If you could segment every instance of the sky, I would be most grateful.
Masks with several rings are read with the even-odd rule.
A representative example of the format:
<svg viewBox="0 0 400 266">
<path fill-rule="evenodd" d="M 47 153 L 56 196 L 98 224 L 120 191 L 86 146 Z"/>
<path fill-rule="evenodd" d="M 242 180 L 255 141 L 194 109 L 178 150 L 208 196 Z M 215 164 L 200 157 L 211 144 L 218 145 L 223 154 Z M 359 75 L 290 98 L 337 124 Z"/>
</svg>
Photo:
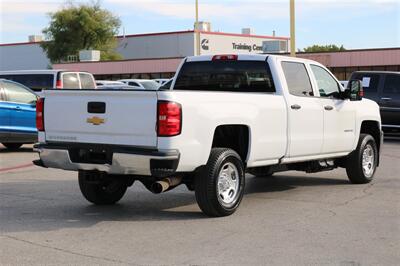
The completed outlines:
<svg viewBox="0 0 400 266">
<path fill-rule="evenodd" d="M 395 47 L 400 47 L 400 0 L 296 0 L 296 45 L 298 49 L 316 44 L 321 45 L 330 44 L 343 45 L 348 49 Z M 289 0 L 199 0 L 199 16 L 201 21 L 208 21 L 212 23 L 212 30 L 239 34 L 242 28 L 251 27 L 257 35 L 271 35 L 275 29 L 276 35 L 286 37 L 290 35 L 289 12 Z M 119 34 L 130 34 L 188 30 L 193 28 L 195 9 L 193 0 L 100 0 L 101 6 L 120 18 L 122 23 Z M 27 42 L 28 35 L 41 34 L 41 30 L 49 24 L 49 13 L 54 12 L 65 6 L 66 0 L 0 0 L 0 43 Z M 91 1 L 82 0 L 71 2 L 78 3 L 90 3 Z"/>
</svg>

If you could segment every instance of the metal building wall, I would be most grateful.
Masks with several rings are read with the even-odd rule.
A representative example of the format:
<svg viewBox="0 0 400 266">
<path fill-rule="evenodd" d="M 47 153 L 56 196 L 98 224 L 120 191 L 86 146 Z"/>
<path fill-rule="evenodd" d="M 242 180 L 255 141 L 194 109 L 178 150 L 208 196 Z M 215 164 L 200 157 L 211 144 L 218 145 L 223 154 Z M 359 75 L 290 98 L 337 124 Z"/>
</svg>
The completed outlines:
<svg viewBox="0 0 400 266">
<path fill-rule="evenodd" d="M 50 62 L 42 49 L 38 43 L 26 43 L 24 44 L 0 45 L 0 71 L 9 70 L 26 70 L 43 69 L 47 69 L 51 68 Z"/>
<path fill-rule="evenodd" d="M 195 47 L 194 34 L 192 30 L 187 32 L 174 32 L 166 33 L 148 34 L 127 36 L 119 39 L 119 43 L 116 51 L 122 55 L 124 59 L 137 59 L 160 58 L 170 58 L 190 56 L 194 55 Z"/>
</svg>

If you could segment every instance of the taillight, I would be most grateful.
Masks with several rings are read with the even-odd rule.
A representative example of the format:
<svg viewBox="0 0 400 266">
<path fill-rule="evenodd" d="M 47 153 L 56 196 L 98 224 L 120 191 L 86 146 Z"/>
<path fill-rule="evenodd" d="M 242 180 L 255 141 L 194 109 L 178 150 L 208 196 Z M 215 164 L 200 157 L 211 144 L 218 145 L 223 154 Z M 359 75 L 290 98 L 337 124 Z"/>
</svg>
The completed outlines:
<svg viewBox="0 0 400 266">
<path fill-rule="evenodd" d="M 359 97 L 362 97 L 360 98 L 364 97 L 364 91 L 362 87 L 359 92 Z"/>
<path fill-rule="evenodd" d="M 58 89 L 62 89 L 62 84 L 61 80 L 57 80 L 56 83 L 56 88 Z"/>
<path fill-rule="evenodd" d="M 36 126 L 38 131 L 44 131 L 44 100 L 43 98 L 39 98 L 36 105 Z"/>
<path fill-rule="evenodd" d="M 181 133 L 182 111 L 181 105 L 177 103 L 173 102 L 163 101 L 158 101 L 157 133 L 158 137 L 169 137 L 178 135 Z"/>
<path fill-rule="evenodd" d="M 214 61 L 219 60 L 236 60 L 238 59 L 238 55 L 233 54 L 231 55 L 217 55 L 213 56 L 212 60 Z"/>
</svg>

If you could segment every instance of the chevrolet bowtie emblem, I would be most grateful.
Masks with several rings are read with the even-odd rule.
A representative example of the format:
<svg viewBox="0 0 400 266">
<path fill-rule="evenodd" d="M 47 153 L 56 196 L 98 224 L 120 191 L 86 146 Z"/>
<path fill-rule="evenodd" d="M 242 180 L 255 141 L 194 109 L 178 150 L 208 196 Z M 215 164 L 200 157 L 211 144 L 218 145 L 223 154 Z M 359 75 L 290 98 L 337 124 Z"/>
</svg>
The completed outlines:
<svg viewBox="0 0 400 266">
<path fill-rule="evenodd" d="M 105 121 L 105 119 L 94 116 L 95 117 L 89 118 L 87 118 L 86 122 L 89 123 L 93 124 L 94 125 L 99 125 L 104 123 Z"/>
</svg>

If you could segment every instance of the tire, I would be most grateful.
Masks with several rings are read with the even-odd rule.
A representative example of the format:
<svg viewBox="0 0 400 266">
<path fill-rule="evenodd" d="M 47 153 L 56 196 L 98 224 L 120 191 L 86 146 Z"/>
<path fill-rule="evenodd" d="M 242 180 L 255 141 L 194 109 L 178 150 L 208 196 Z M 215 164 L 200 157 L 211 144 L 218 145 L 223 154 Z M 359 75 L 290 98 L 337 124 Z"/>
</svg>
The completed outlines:
<svg viewBox="0 0 400 266">
<path fill-rule="evenodd" d="M 2 145 L 6 147 L 9 150 L 16 150 L 20 148 L 23 144 L 21 143 L 2 143 Z"/>
<path fill-rule="evenodd" d="M 248 172 L 256 178 L 272 178 L 274 174 L 270 167 L 259 167 L 257 168 L 249 169 Z"/>
<path fill-rule="evenodd" d="M 375 140 L 371 135 L 365 134 L 360 134 L 359 141 L 356 150 L 349 154 L 346 161 L 346 169 L 347 175 L 351 183 L 356 184 L 365 184 L 371 182 L 375 173 L 377 166 L 379 156 L 377 146 Z M 363 165 L 363 158 L 365 162 Z"/>
<path fill-rule="evenodd" d="M 234 150 L 225 148 L 212 148 L 208 163 L 196 174 L 195 181 L 195 194 L 197 202 L 201 210 L 207 215 L 211 217 L 221 217 L 233 214 L 239 206 L 244 194 L 245 180 L 244 168 L 243 163 L 240 157 Z"/>
<path fill-rule="evenodd" d="M 100 177 L 100 173 L 94 172 L 83 171 L 79 171 L 78 177 L 79 181 L 79 186 L 83 196 L 90 202 L 99 205 L 109 205 L 114 204 L 120 200 L 124 195 L 126 191 L 128 186 L 124 180 L 116 178 L 115 179 L 109 178 L 104 179 L 100 182 L 91 182 L 87 180 L 93 178 L 99 181 Z"/>
</svg>

